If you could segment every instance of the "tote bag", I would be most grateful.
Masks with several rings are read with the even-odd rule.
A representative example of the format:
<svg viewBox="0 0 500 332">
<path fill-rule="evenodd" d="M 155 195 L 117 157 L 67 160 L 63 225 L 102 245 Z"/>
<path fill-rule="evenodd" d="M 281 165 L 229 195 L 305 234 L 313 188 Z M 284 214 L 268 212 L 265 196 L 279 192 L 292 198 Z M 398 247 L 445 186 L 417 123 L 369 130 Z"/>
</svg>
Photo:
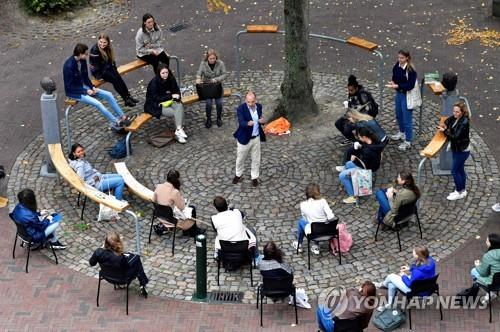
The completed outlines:
<svg viewBox="0 0 500 332">
<path fill-rule="evenodd" d="M 365 169 L 356 169 L 351 175 L 352 182 L 355 196 L 367 196 L 372 194 L 372 171 L 366 168 L 365 164 L 360 160 L 362 159 L 357 158 L 361 163 Z"/>
<path fill-rule="evenodd" d="M 422 100 L 420 92 L 420 89 L 418 81 L 416 79 L 415 84 L 413 89 L 407 92 L 406 97 L 407 105 L 407 109 L 411 110 L 421 106 L 422 104 Z"/>
</svg>

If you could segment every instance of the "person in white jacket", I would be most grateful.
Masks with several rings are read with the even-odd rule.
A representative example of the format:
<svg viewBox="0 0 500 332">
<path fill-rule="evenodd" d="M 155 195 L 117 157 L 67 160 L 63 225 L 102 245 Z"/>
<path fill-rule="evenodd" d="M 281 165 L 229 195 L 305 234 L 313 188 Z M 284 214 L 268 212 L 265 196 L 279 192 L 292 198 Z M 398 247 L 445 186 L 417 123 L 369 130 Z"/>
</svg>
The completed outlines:
<svg viewBox="0 0 500 332">
<path fill-rule="evenodd" d="M 302 217 L 297 222 L 297 235 L 298 241 L 294 241 L 293 245 L 295 249 L 301 246 L 305 235 L 311 234 L 311 223 L 316 222 L 325 222 L 334 218 L 334 214 L 325 199 L 321 197 L 319 184 L 311 183 L 306 188 L 306 201 L 301 202 L 300 207 Z M 319 254 L 319 246 L 315 244 L 312 246 L 311 251 L 315 254 Z"/>
<path fill-rule="evenodd" d="M 222 196 L 216 196 L 213 203 L 218 212 L 219 213 L 211 217 L 213 227 L 216 233 L 215 244 L 215 250 L 214 257 L 218 257 L 218 251 L 221 249 L 219 240 L 228 241 L 237 241 L 248 240 L 249 242 L 248 248 L 252 253 L 254 258 L 258 258 L 259 255 L 256 236 L 254 228 L 247 228 L 243 222 L 243 213 L 237 209 L 228 209 L 227 201 Z"/>
</svg>

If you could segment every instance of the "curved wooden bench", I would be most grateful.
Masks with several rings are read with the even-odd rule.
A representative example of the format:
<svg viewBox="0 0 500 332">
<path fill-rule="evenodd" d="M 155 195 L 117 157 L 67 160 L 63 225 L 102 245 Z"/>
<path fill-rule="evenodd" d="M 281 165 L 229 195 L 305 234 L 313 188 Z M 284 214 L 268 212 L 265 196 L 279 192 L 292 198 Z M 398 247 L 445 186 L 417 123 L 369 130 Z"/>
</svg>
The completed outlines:
<svg viewBox="0 0 500 332">
<path fill-rule="evenodd" d="M 128 190 L 132 192 L 138 196 L 142 199 L 153 203 L 154 196 L 154 192 L 137 181 L 133 175 L 130 172 L 124 162 L 113 163 L 118 174 L 122 176 L 128 188 Z"/>
<path fill-rule="evenodd" d="M 125 211 L 129 207 L 129 203 L 125 201 L 117 200 L 114 196 L 108 195 L 86 184 L 76 173 L 71 167 L 65 157 L 60 143 L 56 144 L 48 144 L 48 149 L 53 163 L 58 172 L 71 186 L 84 195 L 95 202 L 106 206 L 116 211 L 121 212 Z"/>
<path fill-rule="evenodd" d="M 378 48 L 378 45 L 374 43 L 363 39 L 358 37 L 349 37 L 346 41 L 347 43 L 367 50 L 372 51 Z"/>
<path fill-rule="evenodd" d="M 116 69 L 120 75 L 123 75 L 135 70 L 143 67 L 148 65 L 146 62 L 140 59 L 136 59 L 136 60 L 120 66 Z M 92 83 L 95 87 L 99 87 L 101 85 L 105 83 L 106 82 L 102 79 L 99 80 L 95 79 L 91 79 Z"/>
<path fill-rule="evenodd" d="M 278 25 L 247 25 L 246 28 L 246 32 L 249 33 L 276 33 L 278 30 Z"/>
<path fill-rule="evenodd" d="M 435 134 L 429 143 L 420 153 L 421 157 L 425 157 L 430 159 L 435 157 L 444 146 L 447 140 L 447 139 L 443 132 L 437 130 Z M 440 120 L 440 124 L 443 124 L 446 119 L 446 117 L 441 117 Z"/>
</svg>

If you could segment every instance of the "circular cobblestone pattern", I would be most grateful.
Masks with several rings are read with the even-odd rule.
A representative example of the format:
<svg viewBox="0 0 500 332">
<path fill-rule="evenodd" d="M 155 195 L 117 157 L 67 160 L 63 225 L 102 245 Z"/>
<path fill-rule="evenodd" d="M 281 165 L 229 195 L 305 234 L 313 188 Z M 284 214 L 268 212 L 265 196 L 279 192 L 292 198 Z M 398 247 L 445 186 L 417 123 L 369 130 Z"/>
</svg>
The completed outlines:
<svg viewBox="0 0 500 332">
<path fill-rule="evenodd" d="M 211 204 L 215 195 L 226 196 L 231 206 L 247 212 L 247 224 L 256 228 L 261 245 L 270 240 L 275 240 L 285 253 L 285 260 L 295 269 L 295 286 L 305 288 L 313 299 L 325 288 L 336 285 L 353 285 L 363 279 L 378 281 L 410 259 L 412 245 L 425 243 L 437 259 L 442 259 L 476 233 L 486 219 L 494 199 L 490 194 L 493 188 L 498 187 L 498 168 L 486 145 L 475 131 L 471 131 L 473 155 L 466 164 L 469 194 L 465 200 L 448 202 L 445 196 L 454 189 L 451 176 L 433 176 L 429 161 L 425 166 L 422 179 L 423 196 L 420 202 L 420 214 L 424 235 L 421 241 L 415 224 L 401 232 L 403 251 L 399 252 L 396 236 L 391 232 L 381 232 L 378 242 L 374 241 L 375 228 L 373 222 L 377 207 L 374 197 L 362 198 L 360 207 L 341 203 L 344 196 L 334 167 L 339 164 L 344 147 L 339 144 L 342 140 L 333 123 L 343 113 L 342 102 L 345 98 L 345 78 L 327 74 L 314 73 L 316 99 L 322 106 L 321 114 L 312 122 L 293 127 L 291 136 L 271 137 L 262 147 L 261 187 L 251 187 L 248 168 L 241 184 L 233 185 L 236 144 L 232 134 L 236 127 L 235 110 L 238 100 L 233 97 L 225 99 L 224 126 L 207 130 L 204 126 L 204 103 L 186 106 L 186 131 L 189 137 L 187 144 L 172 144 L 160 149 L 147 145 L 146 138 L 152 133 L 166 127 L 173 128 L 173 119 L 152 120 L 132 136 L 133 154 L 125 163 L 139 182 L 152 189 L 165 180 L 168 169 L 178 169 L 181 174 L 184 192 L 197 207 L 198 217 L 208 223 L 215 210 Z M 112 229 L 120 232 L 131 250 L 135 248 L 135 230 L 133 220 L 124 213 L 120 221 L 111 223 L 95 222 L 99 206 L 88 202 L 83 223 L 79 219 L 79 209 L 76 205 L 77 194 L 66 183 L 38 176 L 44 154 L 43 139 L 40 135 L 17 157 L 9 184 L 11 209 L 20 188 L 31 187 L 37 193 L 40 207 L 60 210 L 63 214 L 62 241 L 68 243 L 68 249 L 58 254 L 60 263 L 91 276 L 97 277 L 97 270 L 87 264 L 94 249 L 102 245 L 105 234 Z M 150 280 L 152 294 L 190 300 L 195 290 L 195 245 L 192 239 L 177 234 L 175 256 L 171 255 L 171 235 L 157 236 L 153 233 L 150 245 L 148 239 L 152 207 L 133 194 L 124 194 L 135 212 L 142 212 L 140 237 L 145 268 Z M 311 271 L 307 270 L 307 253 L 295 254 L 291 244 L 295 239 L 295 224 L 300 215 L 299 204 L 304 198 L 305 185 L 314 181 L 321 185 L 322 193 L 336 214 L 353 235 L 354 244 L 349 253 L 342 257 L 342 266 L 328 251 L 326 242 L 322 243 L 320 256 L 311 256 Z M 119 137 L 110 131 L 97 111 L 88 107 L 80 107 L 70 115 L 74 141 L 84 145 L 90 162 L 101 172 L 114 172 L 113 162 L 106 153 Z M 390 143 L 384 151 L 382 166 L 377 173 L 375 187 L 392 183 L 398 170 L 410 169 L 415 176 L 420 159 L 419 152 L 432 137 L 440 106 L 426 101 L 422 131 L 409 152 L 398 152 L 395 143 Z M 220 288 L 216 281 L 217 266 L 213 258 L 214 231 L 208 226 L 208 290 L 244 291 L 244 302 L 255 302 L 255 286 L 251 288 L 248 268 L 234 272 L 221 272 Z M 255 71 L 251 76 L 243 75 L 241 86 L 254 88 L 268 116 L 278 93 L 283 72 Z M 395 131 L 392 94 L 386 93 L 384 97 L 385 107 L 377 118 L 389 134 Z M 135 88 L 134 94 L 144 101 L 145 86 Z M 376 86 L 368 82 L 367 86 L 378 99 Z M 225 86 L 235 86 L 234 80 L 230 80 Z M 141 112 L 141 106 L 127 112 Z M 259 281 L 259 272 L 254 270 L 255 280 Z M 418 120 L 414 130 L 418 134 Z"/>
</svg>

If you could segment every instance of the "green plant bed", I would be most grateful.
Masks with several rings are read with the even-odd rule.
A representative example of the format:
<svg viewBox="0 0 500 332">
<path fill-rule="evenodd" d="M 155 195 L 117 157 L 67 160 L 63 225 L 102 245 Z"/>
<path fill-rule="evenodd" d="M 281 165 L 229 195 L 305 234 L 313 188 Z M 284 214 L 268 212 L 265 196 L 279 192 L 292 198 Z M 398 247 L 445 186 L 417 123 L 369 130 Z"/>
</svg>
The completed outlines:
<svg viewBox="0 0 500 332">
<path fill-rule="evenodd" d="M 21 0 L 21 2 L 26 11 L 32 14 L 49 16 L 48 15 L 58 14 L 65 11 L 79 7 L 85 4 L 89 4 L 87 0 Z"/>
</svg>

